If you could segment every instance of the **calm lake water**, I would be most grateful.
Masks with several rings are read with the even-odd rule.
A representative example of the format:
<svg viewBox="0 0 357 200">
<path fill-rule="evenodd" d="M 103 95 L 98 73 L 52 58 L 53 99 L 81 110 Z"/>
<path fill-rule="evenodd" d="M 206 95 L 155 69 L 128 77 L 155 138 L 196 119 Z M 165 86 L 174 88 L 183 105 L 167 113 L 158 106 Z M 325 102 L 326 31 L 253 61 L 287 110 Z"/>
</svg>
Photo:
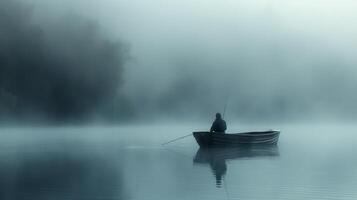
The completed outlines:
<svg viewBox="0 0 357 200">
<path fill-rule="evenodd" d="M 117 199 L 160 200 L 212 199 L 242 199 L 246 200 L 275 199 L 334 199 L 338 200 L 357 199 L 357 126 L 342 124 L 327 124 L 271 125 L 246 125 L 229 126 L 230 130 L 242 131 L 274 128 L 282 130 L 277 148 L 208 151 L 200 151 L 192 136 L 164 146 L 160 144 L 172 139 L 187 134 L 195 130 L 203 130 L 207 125 L 126 126 L 110 127 L 71 127 L 49 128 L 1 128 L 0 133 L 0 200 L 44 200 Z"/>
</svg>

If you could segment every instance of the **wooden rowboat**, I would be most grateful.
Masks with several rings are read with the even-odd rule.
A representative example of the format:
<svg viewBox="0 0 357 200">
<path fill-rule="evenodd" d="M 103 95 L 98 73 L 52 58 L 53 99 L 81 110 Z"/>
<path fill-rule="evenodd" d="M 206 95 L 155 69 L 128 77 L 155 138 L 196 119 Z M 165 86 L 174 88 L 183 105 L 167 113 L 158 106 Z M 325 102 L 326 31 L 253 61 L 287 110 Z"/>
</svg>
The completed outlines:
<svg viewBox="0 0 357 200">
<path fill-rule="evenodd" d="M 215 146 L 223 147 L 227 146 L 228 147 L 232 147 L 248 145 L 276 145 L 279 139 L 280 131 L 274 130 L 267 131 L 246 132 L 231 134 L 221 133 L 199 132 L 193 132 L 193 135 L 200 147 L 217 147 Z"/>
</svg>

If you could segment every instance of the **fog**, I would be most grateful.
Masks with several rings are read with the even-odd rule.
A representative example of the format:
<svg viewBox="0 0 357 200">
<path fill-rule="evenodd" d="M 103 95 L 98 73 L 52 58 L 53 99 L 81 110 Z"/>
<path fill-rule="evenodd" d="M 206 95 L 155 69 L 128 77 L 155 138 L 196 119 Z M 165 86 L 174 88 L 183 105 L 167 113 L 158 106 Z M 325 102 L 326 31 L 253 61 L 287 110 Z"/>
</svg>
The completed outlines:
<svg viewBox="0 0 357 200">
<path fill-rule="evenodd" d="M 122 81 L 122 70 L 126 55 L 123 45 L 117 42 L 113 42 L 103 36 L 96 24 L 73 14 L 68 14 L 58 19 L 48 21 L 52 23 L 39 23 L 33 19 L 29 5 L 23 5 L 15 1 L 2 1 L 0 7 L 2 16 L 0 22 L 1 30 L 1 53 L 0 57 L 1 63 L 0 73 L 1 73 L 0 87 L 2 115 L 8 114 L 17 118 L 31 118 L 36 115 L 53 120 L 62 120 L 83 118 L 95 111 L 100 112 L 99 108 L 105 104 L 111 104 L 117 96 L 119 87 Z"/>
<path fill-rule="evenodd" d="M 0 13 L 6 17 L 1 17 L 0 61 L 1 117 L 6 118 L 49 118 L 54 120 L 99 119 L 121 121 L 125 119 L 208 119 L 227 105 L 226 116 L 232 119 L 249 120 L 289 120 L 325 118 L 344 119 L 356 118 L 357 108 L 354 87 L 357 83 L 355 67 L 357 60 L 354 54 L 357 48 L 357 30 L 355 24 L 357 3 L 347 0 L 339 1 L 335 0 L 291 1 L 275 0 L 233 1 L 203 0 L 187 1 L 171 0 L 125 1 L 105 0 L 101 1 L 87 0 L 64 1 L 47 0 L 15 1 L 1 0 Z"/>
</svg>

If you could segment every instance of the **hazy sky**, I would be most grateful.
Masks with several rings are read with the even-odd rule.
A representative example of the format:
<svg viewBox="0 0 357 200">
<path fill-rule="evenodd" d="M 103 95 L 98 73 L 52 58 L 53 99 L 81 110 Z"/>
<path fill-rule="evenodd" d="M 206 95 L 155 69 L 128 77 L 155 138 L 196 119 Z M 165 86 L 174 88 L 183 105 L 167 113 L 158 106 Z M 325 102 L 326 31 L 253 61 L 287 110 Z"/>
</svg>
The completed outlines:
<svg viewBox="0 0 357 200">
<path fill-rule="evenodd" d="M 68 15 L 78 15 L 98 23 L 104 35 L 113 40 L 121 40 L 129 46 L 131 59 L 125 67 L 123 92 L 133 109 L 141 113 L 161 113 L 165 116 L 186 115 L 210 115 L 223 107 L 224 102 L 229 98 L 230 112 L 239 116 L 254 117 L 263 115 L 272 116 L 290 115 L 292 113 L 305 116 L 306 112 L 343 115 L 357 111 L 357 107 L 354 103 L 357 97 L 353 92 L 357 83 L 356 75 L 357 25 L 355 27 L 357 3 L 351 0 L 257 0 L 253 1 L 243 0 L 106 0 L 99 1 L 90 0 L 22 0 L 32 6 L 35 18 L 34 22 L 40 24 L 51 24 L 55 19 Z"/>
</svg>

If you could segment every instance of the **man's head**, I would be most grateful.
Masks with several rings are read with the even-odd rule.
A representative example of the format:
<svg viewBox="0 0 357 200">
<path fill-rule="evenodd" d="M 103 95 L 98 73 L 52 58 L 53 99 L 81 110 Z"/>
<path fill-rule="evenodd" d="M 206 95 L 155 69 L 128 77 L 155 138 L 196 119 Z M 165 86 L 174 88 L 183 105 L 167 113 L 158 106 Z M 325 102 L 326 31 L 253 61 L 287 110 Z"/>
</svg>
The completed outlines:
<svg viewBox="0 0 357 200">
<path fill-rule="evenodd" d="M 216 113 L 216 117 L 217 119 L 221 119 L 222 118 L 220 113 Z"/>
</svg>

